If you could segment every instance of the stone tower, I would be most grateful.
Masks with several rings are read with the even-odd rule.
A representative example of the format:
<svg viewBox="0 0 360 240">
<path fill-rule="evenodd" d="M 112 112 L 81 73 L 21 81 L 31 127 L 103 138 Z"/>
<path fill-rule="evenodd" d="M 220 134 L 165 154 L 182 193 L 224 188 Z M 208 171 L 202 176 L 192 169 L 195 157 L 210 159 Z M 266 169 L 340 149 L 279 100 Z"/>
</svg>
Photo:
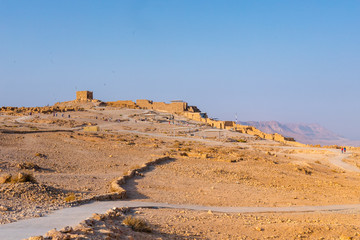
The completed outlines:
<svg viewBox="0 0 360 240">
<path fill-rule="evenodd" d="M 89 91 L 77 91 L 76 94 L 76 100 L 81 101 L 89 101 L 93 100 L 93 92 Z"/>
</svg>

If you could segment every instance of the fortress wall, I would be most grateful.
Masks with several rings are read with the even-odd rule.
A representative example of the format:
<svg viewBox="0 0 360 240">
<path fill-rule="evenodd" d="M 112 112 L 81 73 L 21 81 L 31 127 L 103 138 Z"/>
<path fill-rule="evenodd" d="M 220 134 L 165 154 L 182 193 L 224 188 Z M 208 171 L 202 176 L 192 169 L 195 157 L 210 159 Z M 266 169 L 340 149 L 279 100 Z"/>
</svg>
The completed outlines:
<svg viewBox="0 0 360 240">
<path fill-rule="evenodd" d="M 264 138 L 268 140 L 274 140 L 274 138 L 273 134 L 269 134 L 265 133 L 265 137 Z"/>
<path fill-rule="evenodd" d="M 165 111 L 175 113 L 180 113 L 186 111 L 187 107 L 187 103 L 185 102 L 173 102 L 169 104 L 162 102 L 154 102 L 153 105 L 153 109 Z"/>
<path fill-rule="evenodd" d="M 207 121 L 207 123 L 211 126 L 216 128 L 223 129 L 225 128 L 225 121 L 213 120 L 215 119 L 208 118 Z"/>
<path fill-rule="evenodd" d="M 133 109 L 137 107 L 137 106 L 134 101 L 128 100 L 118 100 L 120 101 L 106 102 L 107 107 L 108 106 L 115 107 L 127 108 L 129 108 Z"/>
<path fill-rule="evenodd" d="M 140 99 L 136 100 L 136 106 L 137 104 L 140 108 L 145 109 L 153 109 L 153 104 L 152 106 L 153 102 L 152 101 L 144 99 Z"/>
<path fill-rule="evenodd" d="M 140 108 L 147 109 L 152 109 L 156 110 L 165 111 L 173 113 L 181 113 L 186 111 L 187 109 L 187 103 L 185 102 L 173 102 L 168 104 L 163 102 L 153 102 L 149 100 L 141 99 L 137 100 L 136 99 L 136 103 Z"/>
</svg>

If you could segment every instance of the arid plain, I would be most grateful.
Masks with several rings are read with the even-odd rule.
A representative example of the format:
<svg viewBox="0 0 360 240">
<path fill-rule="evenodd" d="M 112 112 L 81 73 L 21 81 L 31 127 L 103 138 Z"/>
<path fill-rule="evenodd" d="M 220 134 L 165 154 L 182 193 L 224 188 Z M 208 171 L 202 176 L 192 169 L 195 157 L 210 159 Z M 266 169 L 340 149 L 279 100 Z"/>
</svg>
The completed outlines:
<svg viewBox="0 0 360 240">
<path fill-rule="evenodd" d="M 126 200 L 211 207 L 253 207 L 253 211 L 239 213 L 169 208 L 138 208 L 116 209 L 102 215 L 94 215 L 91 224 L 87 222 L 58 231 L 53 230 L 46 234 L 48 239 L 360 239 L 360 209 L 326 209 L 326 206 L 337 205 L 360 204 L 360 176 L 357 170 L 360 152 L 354 149 L 343 155 L 337 148 L 318 148 L 307 146 L 295 146 L 230 130 L 216 129 L 204 123 L 188 119 L 184 116 L 156 110 L 96 105 L 91 102 L 77 103 L 80 111 L 33 113 L 0 112 L 0 223 L 5 224 L 16 221 L 50 214 L 57 209 L 76 206 L 95 196 L 110 194 L 112 181 L 125 175 L 130 176 L 120 185 L 126 192 Z M 146 227 L 137 229 L 124 221 L 128 216 L 143 221 Z M 295 206 L 321 206 L 308 211 L 297 211 Z M 143 164 L 162 158 L 162 161 L 142 169 Z M 257 207 L 274 207 L 272 211 L 263 212 Z M 278 211 L 276 207 L 289 207 L 287 211 Z"/>
</svg>

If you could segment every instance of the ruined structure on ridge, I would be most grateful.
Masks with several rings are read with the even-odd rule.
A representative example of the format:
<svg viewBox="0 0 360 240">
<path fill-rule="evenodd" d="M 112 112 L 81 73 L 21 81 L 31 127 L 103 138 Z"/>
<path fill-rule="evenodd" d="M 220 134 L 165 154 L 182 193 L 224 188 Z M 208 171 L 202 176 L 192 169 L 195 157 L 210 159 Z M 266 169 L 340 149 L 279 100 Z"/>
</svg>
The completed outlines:
<svg viewBox="0 0 360 240">
<path fill-rule="evenodd" d="M 92 101 L 93 99 L 93 92 L 91 91 L 77 91 L 76 94 L 76 100 L 81 101 Z"/>
<path fill-rule="evenodd" d="M 220 129 L 226 129 L 235 131 L 255 136 L 257 136 L 263 139 L 272 140 L 293 145 L 301 146 L 305 146 L 305 144 L 303 144 L 296 142 L 294 138 L 291 138 L 285 137 L 277 133 L 271 134 L 265 133 L 256 128 L 252 126 L 242 125 L 237 123 L 233 121 L 225 121 L 217 120 L 210 118 L 207 117 L 206 113 L 197 112 L 193 112 L 185 111 L 181 114 L 188 118 L 197 121 L 204 123 L 212 127 Z"/>
<path fill-rule="evenodd" d="M 304 146 L 306 145 L 297 142 L 292 138 L 285 137 L 277 133 L 271 134 L 265 133 L 256 128 L 252 126 L 242 125 L 237 123 L 233 121 L 224 121 L 208 118 L 207 114 L 202 112 L 195 106 L 189 106 L 188 103 L 181 100 L 171 101 L 171 103 L 159 102 L 154 102 L 150 100 L 144 99 L 139 99 L 135 102 L 130 100 L 122 100 L 110 102 L 103 103 L 105 106 L 135 109 L 148 109 L 167 112 L 181 115 L 189 119 L 203 123 L 214 128 L 231 130 L 259 137 L 263 139 L 273 140 L 279 142 L 300 146 Z M 76 101 L 85 102 L 89 102 L 93 101 L 93 92 L 89 91 L 77 91 L 76 94 Z"/>
<path fill-rule="evenodd" d="M 130 100 L 122 100 L 110 102 L 106 102 L 106 105 L 112 107 L 121 107 L 137 109 L 149 109 L 154 110 L 163 111 L 171 113 L 176 113 L 180 114 L 186 112 L 190 112 L 195 113 L 201 111 L 195 106 L 189 106 L 186 102 L 179 100 L 171 101 L 171 103 L 159 102 L 154 102 L 150 100 L 144 99 L 137 99 L 136 103 Z"/>
</svg>

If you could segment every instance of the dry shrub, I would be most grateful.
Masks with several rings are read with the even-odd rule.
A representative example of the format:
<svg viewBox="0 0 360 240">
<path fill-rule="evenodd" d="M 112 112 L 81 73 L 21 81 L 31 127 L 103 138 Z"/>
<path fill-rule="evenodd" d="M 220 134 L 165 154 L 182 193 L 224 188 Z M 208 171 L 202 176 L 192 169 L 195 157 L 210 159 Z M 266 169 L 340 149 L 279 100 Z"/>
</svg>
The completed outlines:
<svg viewBox="0 0 360 240">
<path fill-rule="evenodd" d="M 12 178 L 12 181 L 15 182 L 29 182 L 36 183 L 36 181 L 34 177 L 31 173 L 18 173 L 18 175 L 17 176 Z"/>
<path fill-rule="evenodd" d="M 150 227 L 146 221 L 142 219 L 133 217 L 132 216 L 128 216 L 123 220 L 123 224 L 124 224 L 130 227 L 135 231 L 144 232 L 150 232 L 152 231 Z"/>
<path fill-rule="evenodd" d="M 40 170 L 41 168 L 37 165 L 31 162 L 25 162 L 17 164 L 17 167 L 21 169 L 34 170 Z"/>
<path fill-rule="evenodd" d="M 66 197 L 64 199 L 65 202 L 71 202 L 76 200 L 76 198 L 75 193 L 71 192 L 69 193 L 68 193 Z"/>
</svg>

